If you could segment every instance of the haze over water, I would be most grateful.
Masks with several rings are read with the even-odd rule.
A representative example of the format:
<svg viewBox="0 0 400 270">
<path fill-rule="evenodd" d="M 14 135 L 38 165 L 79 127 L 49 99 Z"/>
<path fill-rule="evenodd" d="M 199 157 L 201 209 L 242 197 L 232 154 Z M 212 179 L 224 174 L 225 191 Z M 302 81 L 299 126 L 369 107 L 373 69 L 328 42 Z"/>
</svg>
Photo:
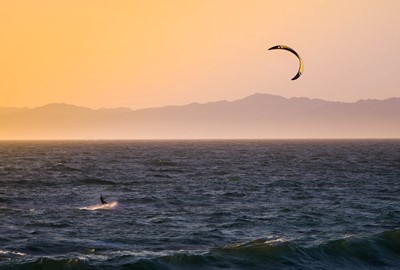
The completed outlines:
<svg viewBox="0 0 400 270">
<path fill-rule="evenodd" d="M 2 141 L 0 147 L 0 269 L 154 269 L 397 269 L 400 264 L 400 183 L 400 140 L 278 140 L 252 141 L 34 141 L 28 142 Z M 98 204 L 101 194 L 110 202 L 117 201 L 119 206 L 110 210 L 89 210 L 88 207 Z"/>
</svg>

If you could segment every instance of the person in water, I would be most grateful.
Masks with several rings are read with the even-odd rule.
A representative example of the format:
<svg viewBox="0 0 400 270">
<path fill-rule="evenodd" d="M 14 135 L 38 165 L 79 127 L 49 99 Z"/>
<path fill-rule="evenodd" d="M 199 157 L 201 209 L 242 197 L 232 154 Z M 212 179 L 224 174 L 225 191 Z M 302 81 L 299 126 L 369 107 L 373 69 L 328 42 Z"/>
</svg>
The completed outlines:
<svg viewBox="0 0 400 270">
<path fill-rule="evenodd" d="M 102 195 L 101 194 L 100 199 L 102 204 L 107 204 L 107 203 L 104 199 Z"/>
</svg>

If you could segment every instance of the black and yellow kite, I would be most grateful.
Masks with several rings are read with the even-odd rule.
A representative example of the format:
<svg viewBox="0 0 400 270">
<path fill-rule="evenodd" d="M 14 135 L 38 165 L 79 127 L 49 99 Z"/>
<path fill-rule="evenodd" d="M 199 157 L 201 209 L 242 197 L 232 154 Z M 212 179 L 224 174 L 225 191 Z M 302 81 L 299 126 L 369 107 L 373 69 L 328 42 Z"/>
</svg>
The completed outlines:
<svg viewBox="0 0 400 270">
<path fill-rule="evenodd" d="M 296 51 L 289 47 L 285 45 L 277 45 L 268 49 L 268 50 L 281 49 L 286 50 L 294 54 L 299 60 L 299 68 L 297 74 L 290 80 L 295 80 L 299 78 L 302 74 L 304 69 L 304 65 L 302 60 L 298 53 Z"/>
</svg>

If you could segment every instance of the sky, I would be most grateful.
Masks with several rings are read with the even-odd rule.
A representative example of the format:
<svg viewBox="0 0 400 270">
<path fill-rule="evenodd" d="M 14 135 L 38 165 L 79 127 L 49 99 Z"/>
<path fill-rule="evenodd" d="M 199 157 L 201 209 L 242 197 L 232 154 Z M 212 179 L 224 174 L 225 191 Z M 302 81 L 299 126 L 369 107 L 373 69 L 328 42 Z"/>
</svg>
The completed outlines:
<svg viewBox="0 0 400 270">
<path fill-rule="evenodd" d="M 257 93 L 266 93 L 288 97 L 301 97 L 318 98 L 333 101 L 352 102 L 361 99 L 383 99 L 391 97 L 400 97 L 400 53 L 399 15 L 400 1 L 394 0 L 369 1 L 365 0 L 302 0 L 273 1 L 265 0 L 142 0 L 59 0 L 1 0 L 0 8 L 0 107 L 36 107 L 51 103 L 60 102 L 93 108 L 110 107 L 127 107 L 135 109 L 221 100 L 235 100 Z M 282 51 L 268 51 L 268 48 L 278 44 L 287 45 L 295 49 L 302 56 L 305 67 L 303 76 L 295 81 L 289 80 L 297 73 L 298 61 L 292 54 Z"/>
</svg>

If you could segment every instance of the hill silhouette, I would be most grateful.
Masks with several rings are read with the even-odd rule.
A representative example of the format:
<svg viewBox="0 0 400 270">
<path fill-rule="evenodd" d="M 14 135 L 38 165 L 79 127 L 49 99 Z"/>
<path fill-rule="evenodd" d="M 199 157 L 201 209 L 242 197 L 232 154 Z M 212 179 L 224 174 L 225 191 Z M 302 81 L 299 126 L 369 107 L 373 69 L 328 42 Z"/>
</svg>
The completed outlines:
<svg viewBox="0 0 400 270">
<path fill-rule="evenodd" d="M 288 98 L 266 94 L 255 94 L 245 98 L 229 102 L 223 101 L 211 102 L 202 104 L 194 103 L 182 106 L 170 106 L 137 110 L 132 110 L 128 108 L 94 109 L 60 103 L 47 105 L 35 108 L 0 108 L 0 139 L 184 139 L 258 139 L 281 138 L 400 138 L 400 98 L 391 98 L 383 100 L 361 100 L 352 103 L 332 102 L 318 99 L 300 98 Z"/>
</svg>

